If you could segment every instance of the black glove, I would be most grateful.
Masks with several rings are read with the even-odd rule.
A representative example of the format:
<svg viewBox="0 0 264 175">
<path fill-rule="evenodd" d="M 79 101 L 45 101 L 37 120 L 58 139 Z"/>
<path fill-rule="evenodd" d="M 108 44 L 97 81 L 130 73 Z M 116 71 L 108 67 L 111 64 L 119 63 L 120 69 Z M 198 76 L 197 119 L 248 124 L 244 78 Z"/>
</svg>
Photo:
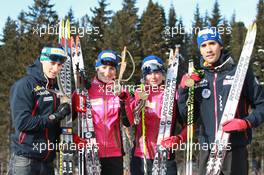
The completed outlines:
<svg viewBox="0 0 264 175">
<path fill-rule="evenodd" d="M 62 103 L 58 108 L 55 113 L 51 114 L 49 117 L 49 119 L 53 121 L 58 122 L 63 119 L 68 115 L 71 113 L 70 105 L 67 103 Z"/>
<path fill-rule="evenodd" d="M 120 100 L 125 101 L 127 100 L 128 96 L 126 92 L 121 92 L 119 95 Z"/>
</svg>

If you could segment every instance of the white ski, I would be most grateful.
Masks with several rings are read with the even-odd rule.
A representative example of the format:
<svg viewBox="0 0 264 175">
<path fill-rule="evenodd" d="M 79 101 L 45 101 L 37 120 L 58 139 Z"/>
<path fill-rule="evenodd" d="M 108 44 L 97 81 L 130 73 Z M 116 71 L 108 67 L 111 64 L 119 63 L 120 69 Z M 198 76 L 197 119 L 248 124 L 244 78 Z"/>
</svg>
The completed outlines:
<svg viewBox="0 0 264 175">
<path fill-rule="evenodd" d="M 169 61 L 169 65 L 167 70 L 165 88 L 161 113 L 161 117 L 159 129 L 159 132 L 157 140 L 157 149 L 154 160 L 152 170 L 152 175 L 161 175 L 166 174 L 166 163 L 168 156 L 168 150 L 162 147 L 161 142 L 161 140 L 170 136 L 171 128 L 173 113 L 174 99 L 175 101 L 176 86 L 178 70 L 179 60 L 180 54 L 179 56 L 179 52 L 177 47 L 175 52 L 174 54 L 172 48 L 170 51 Z"/>
</svg>

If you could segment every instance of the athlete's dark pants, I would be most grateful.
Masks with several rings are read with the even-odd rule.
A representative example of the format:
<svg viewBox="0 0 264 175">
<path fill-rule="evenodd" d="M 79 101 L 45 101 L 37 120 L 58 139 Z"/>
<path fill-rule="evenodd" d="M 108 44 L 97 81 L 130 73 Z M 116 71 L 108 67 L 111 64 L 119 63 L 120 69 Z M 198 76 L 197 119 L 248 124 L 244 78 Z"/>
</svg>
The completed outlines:
<svg viewBox="0 0 264 175">
<path fill-rule="evenodd" d="M 109 158 L 100 158 L 101 168 L 102 170 L 101 175 L 123 175 L 123 157 L 111 157 Z"/>
</svg>

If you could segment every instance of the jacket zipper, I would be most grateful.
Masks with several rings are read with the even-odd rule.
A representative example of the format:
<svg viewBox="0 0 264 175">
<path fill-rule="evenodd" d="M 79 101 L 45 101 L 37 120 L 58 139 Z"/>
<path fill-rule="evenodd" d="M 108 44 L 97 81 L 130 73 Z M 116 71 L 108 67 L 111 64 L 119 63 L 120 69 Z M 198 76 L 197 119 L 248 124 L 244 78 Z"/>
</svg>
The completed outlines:
<svg viewBox="0 0 264 175">
<path fill-rule="evenodd" d="M 57 95 L 53 94 L 53 100 L 54 98 L 53 103 L 53 112 L 57 111 L 56 110 L 56 102 L 57 104 L 56 100 L 56 96 Z M 45 136 L 48 144 L 49 144 L 48 133 L 48 128 L 46 128 L 45 131 Z M 44 159 L 45 160 L 47 160 L 50 154 L 50 151 L 48 146 L 48 152 Z"/>
<path fill-rule="evenodd" d="M 215 123 L 215 136 L 216 136 L 218 129 L 218 122 L 217 107 L 217 96 L 216 87 L 217 73 L 215 73 L 214 76 L 214 80 L 213 84 L 214 90 L 214 109 Z"/>
<path fill-rule="evenodd" d="M 107 139 L 106 134 L 106 126 L 107 114 L 106 110 L 107 106 L 107 100 L 106 102 L 105 92 L 104 95 L 104 99 L 103 97 L 104 105 L 104 139 L 105 137 L 104 141 L 105 139 L 104 144 L 104 150 L 105 158 L 107 156 L 106 153 L 106 141 L 107 143 L 106 137 Z"/>
<path fill-rule="evenodd" d="M 163 103 L 162 99 L 160 102 L 159 100 L 164 98 L 158 98 L 158 96 L 155 96 L 156 108 L 157 116 L 159 111 L 160 115 L 161 116 L 162 116 L 162 109 L 161 109 L 159 104 L 163 104 Z M 149 148 L 150 157 L 152 160 L 155 156 L 156 152 L 153 152 L 151 148 Z M 154 135 L 157 135 L 156 140 L 156 144 L 157 142 L 157 141 L 159 134 L 159 129 L 156 130 L 157 133 Z M 160 116 L 160 119 L 158 123 L 157 121 L 155 126 L 160 126 L 161 117 Z"/>
<path fill-rule="evenodd" d="M 48 146 L 47 144 L 48 148 L 47 146 L 48 151 L 46 156 L 45 156 L 44 160 L 47 160 L 50 154 L 49 144 L 48 133 L 48 128 L 45 128 L 45 135 L 47 142 Z"/>
<path fill-rule="evenodd" d="M 57 107 L 56 108 L 57 99 L 56 101 L 56 96 L 57 95 L 53 94 L 54 104 L 53 102 L 54 113 L 56 111 Z"/>
</svg>

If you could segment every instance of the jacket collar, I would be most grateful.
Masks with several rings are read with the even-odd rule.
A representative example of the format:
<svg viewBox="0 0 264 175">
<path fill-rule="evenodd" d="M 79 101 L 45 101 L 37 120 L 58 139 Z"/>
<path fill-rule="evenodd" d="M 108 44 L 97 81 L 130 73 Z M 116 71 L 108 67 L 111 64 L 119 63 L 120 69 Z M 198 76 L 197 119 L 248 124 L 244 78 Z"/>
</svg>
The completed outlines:
<svg viewBox="0 0 264 175">
<path fill-rule="evenodd" d="M 219 59 L 216 63 L 215 66 L 212 66 L 208 67 L 204 66 L 204 60 L 201 56 L 200 65 L 203 68 L 201 69 L 207 70 L 211 72 L 221 72 L 227 70 L 228 70 L 234 66 L 235 64 L 234 60 L 233 59 L 227 51 L 222 51 Z"/>
</svg>

